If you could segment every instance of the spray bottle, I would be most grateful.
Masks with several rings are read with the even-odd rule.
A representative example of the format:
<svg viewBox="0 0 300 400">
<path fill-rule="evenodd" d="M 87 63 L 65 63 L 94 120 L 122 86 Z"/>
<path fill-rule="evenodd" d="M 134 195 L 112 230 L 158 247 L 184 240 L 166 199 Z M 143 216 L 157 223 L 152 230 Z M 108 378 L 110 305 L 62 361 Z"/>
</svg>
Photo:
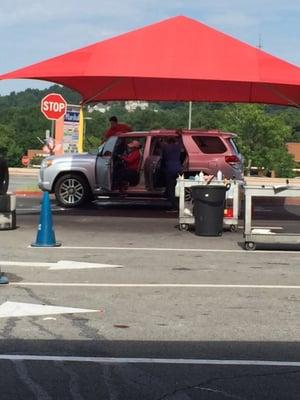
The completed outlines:
<svg viewBox="0 0 300 400">
<path fill-rule="evenodd" d="M 218 169 L 217 176 L 217 181 L 222 181 L 223 177 L 223 175 L 221 171 L 219 170 Z"/>
<path fill-rule="evenodd" d="M 203 171 L 200 171 L 199 176 L 199 182 L 204 182 L 205 180 Z"/>
</svg>

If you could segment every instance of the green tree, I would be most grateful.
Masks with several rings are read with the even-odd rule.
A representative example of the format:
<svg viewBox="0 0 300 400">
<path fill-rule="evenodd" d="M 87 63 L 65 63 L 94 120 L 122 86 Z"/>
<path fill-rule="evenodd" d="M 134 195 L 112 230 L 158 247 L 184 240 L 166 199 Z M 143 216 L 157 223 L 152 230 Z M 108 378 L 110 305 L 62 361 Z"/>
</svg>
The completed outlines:
<svg viewBox="0 0 300 400">
<path fill-rule="evenodd" d="M 53 85 L 48 88 L 43 90 L 35 89 L 27 89 L 24 91 L 18 93 L 12 92 L 8 95 L 4 96 L 0 96 L 0 108 L 23 107 L 39 106 L 42 98 L 48 94 L 53 92 L 61 94 L 69 104 L 77 104 L 81 101 L 81 96 L 77 93 L 68 88 L 57 85 Z"/>
<path fill-rule="evenodd" d="M 84 138 L 84 151 L 95 151 L 103 140 L 103 134 L 107 128 L 109 124 L 108 123 L 108 114 L 103 113 L 96 111 L 89 113 L 85 109 L 84 116 L 85 117 L 84 124 L 84 129 L 85 133 Z"/>
<path fill-rule="evenodd" d="M 300 110 L 296 108 L 275 106 L 242 105 L 198 102 L 200 103 L 193 103 L 192 128 L 229 130 L 238 133 L 238 141 L 247 163 L 250 159 L 253 165 L 264 167 L 266 171 L 274 170 L 280 175 L 290 176 L 294 163 L 291 156 L 287 152 L 285 145 L 286 141 L 295 141 L 300 140 Z M 44 139 L 46 130 L 51 128 L 51 123 L 40 113 L 40 101 L 47 93 L 54 92 L 61 93 L 68 103 L 79 104 L 81 98 L 79 94 L 69 89 L 58 85 L 54 85 L 45 90 L 29 89 L 19 93 L 12 92 L 9 96 L 0 96 L 0 149 L 8 155 L 10 165 L 20 165 L 20 159 L 28 148 L 41 148 L 37 137 Z M 139 109 L 133 112 L 128 112 L 124 106 L 124 102 L 109 102 L 111 109 L 105 113 L 96 112 L 88 113 L 86 109 L 84 150 L 95 150 L 103 140 L 103 134 L 109 125 L 108 119 L 112 115 L 116 115 L 120 121 L 131 125 L 134 130 L 141 131 L 155 129 L 167 129 L 186 128 L 188 124 L 188 102 L 151 102 L 148 109 L 143 111 Z"/>
<path fill-rule="evenodd" d="M 16 133 L 12 127 L 0 124 L 0 153 L 5 157 L 7 161 L 9 166 L 16 166 L 21 164 L 22 150 L 18 143 L 17 143 L 15 139 L 16 137 Z"/>
<path fill-rule="evenodd" d="M 238 141 L 241 151 L 245 158 L 246 165 L 250 162 L 251 165 L 264 168 L 267 173 L 275 169 L 278 176 L 293 176 L 292 168 L 294 167 L 293 157 L 287 152 L 286 143 L 291 136 L 292 131 L 291 127 L 286 124 L 280 115 L 272 115 L 266 114 L 264 106 L 251 104 L 253 105 L 232 105 L 228 106 L 219 112 L 217 118 L 220 129 L 234 132 L 238 134 Z"/>
<path fill-rule="evenodd" d="M 289 137 L 289 141 L 294 142 L 299 142 L 300 140 L 300 109 L 298 108 L 288 107 L 290 108 L 285 108 L 279 111 L 279 113 L 278 113 L 287 124 L 292 127 L 292 135 L 290 139 Z"/>
</svg>

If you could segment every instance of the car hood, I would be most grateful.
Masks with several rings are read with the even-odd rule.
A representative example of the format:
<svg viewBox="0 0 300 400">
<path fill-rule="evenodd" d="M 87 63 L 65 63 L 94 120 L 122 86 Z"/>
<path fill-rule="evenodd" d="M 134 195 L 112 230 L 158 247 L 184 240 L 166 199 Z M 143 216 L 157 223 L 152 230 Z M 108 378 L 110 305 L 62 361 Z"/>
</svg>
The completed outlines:
<svg viewBox="0 0 300 400">
<path fill-rule="evenodd" d="M 56 163 L 61 162 L 76 162 L 85 161 L 83 162 L 89 161 L 93 161 L 95 160 L 97 156 L 95 154 L 85 153 L 69 153 L 71 154 L 66 154 L 59 156 L 51 156 L 47 157 L 47 160 L 52 160 Z"/>
</svg>

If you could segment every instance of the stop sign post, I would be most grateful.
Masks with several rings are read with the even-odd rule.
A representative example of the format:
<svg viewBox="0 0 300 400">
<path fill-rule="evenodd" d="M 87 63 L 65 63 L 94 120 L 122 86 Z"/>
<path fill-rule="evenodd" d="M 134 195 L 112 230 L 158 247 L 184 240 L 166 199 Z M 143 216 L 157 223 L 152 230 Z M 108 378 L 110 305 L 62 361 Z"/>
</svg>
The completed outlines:
<svg viewBox="0 0 300 400">
<path fill-rule="evenodd" d="M 52 120 L 57 120 L 63 117 L 65 114 L 67 110 L 67 104 L 64 98 L 59 94 L 54 93 L 50 93 L 43 98 L 41 102 L 41 111 L 47 119 Z"/>
</svg>

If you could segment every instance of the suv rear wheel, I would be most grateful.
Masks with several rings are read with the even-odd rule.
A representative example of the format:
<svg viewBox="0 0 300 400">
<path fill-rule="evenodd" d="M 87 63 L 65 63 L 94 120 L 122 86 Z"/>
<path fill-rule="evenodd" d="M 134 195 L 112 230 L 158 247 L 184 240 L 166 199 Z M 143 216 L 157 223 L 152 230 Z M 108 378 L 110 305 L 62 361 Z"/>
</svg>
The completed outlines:
<svg viewBox="0 0 300 400">
<path fill-rule="evenodd" d="M 78 207 L 82 205 L 89 200 L 90 196 L 90 189 L 86 179 L 82 176 L 78 174 L 67 174 L 60 177 L 57 181 L 54 188 L 55 194 L 56 199 L 59 204 L 67 208 Z"/>
<path fill-rule="evenodd" d="M 8 189 L 9 183 L 9 173 L 7 164 L 5 160 L 0 158 L 0 195 L 2 195 L 6 194 Z"/>
</svg>

